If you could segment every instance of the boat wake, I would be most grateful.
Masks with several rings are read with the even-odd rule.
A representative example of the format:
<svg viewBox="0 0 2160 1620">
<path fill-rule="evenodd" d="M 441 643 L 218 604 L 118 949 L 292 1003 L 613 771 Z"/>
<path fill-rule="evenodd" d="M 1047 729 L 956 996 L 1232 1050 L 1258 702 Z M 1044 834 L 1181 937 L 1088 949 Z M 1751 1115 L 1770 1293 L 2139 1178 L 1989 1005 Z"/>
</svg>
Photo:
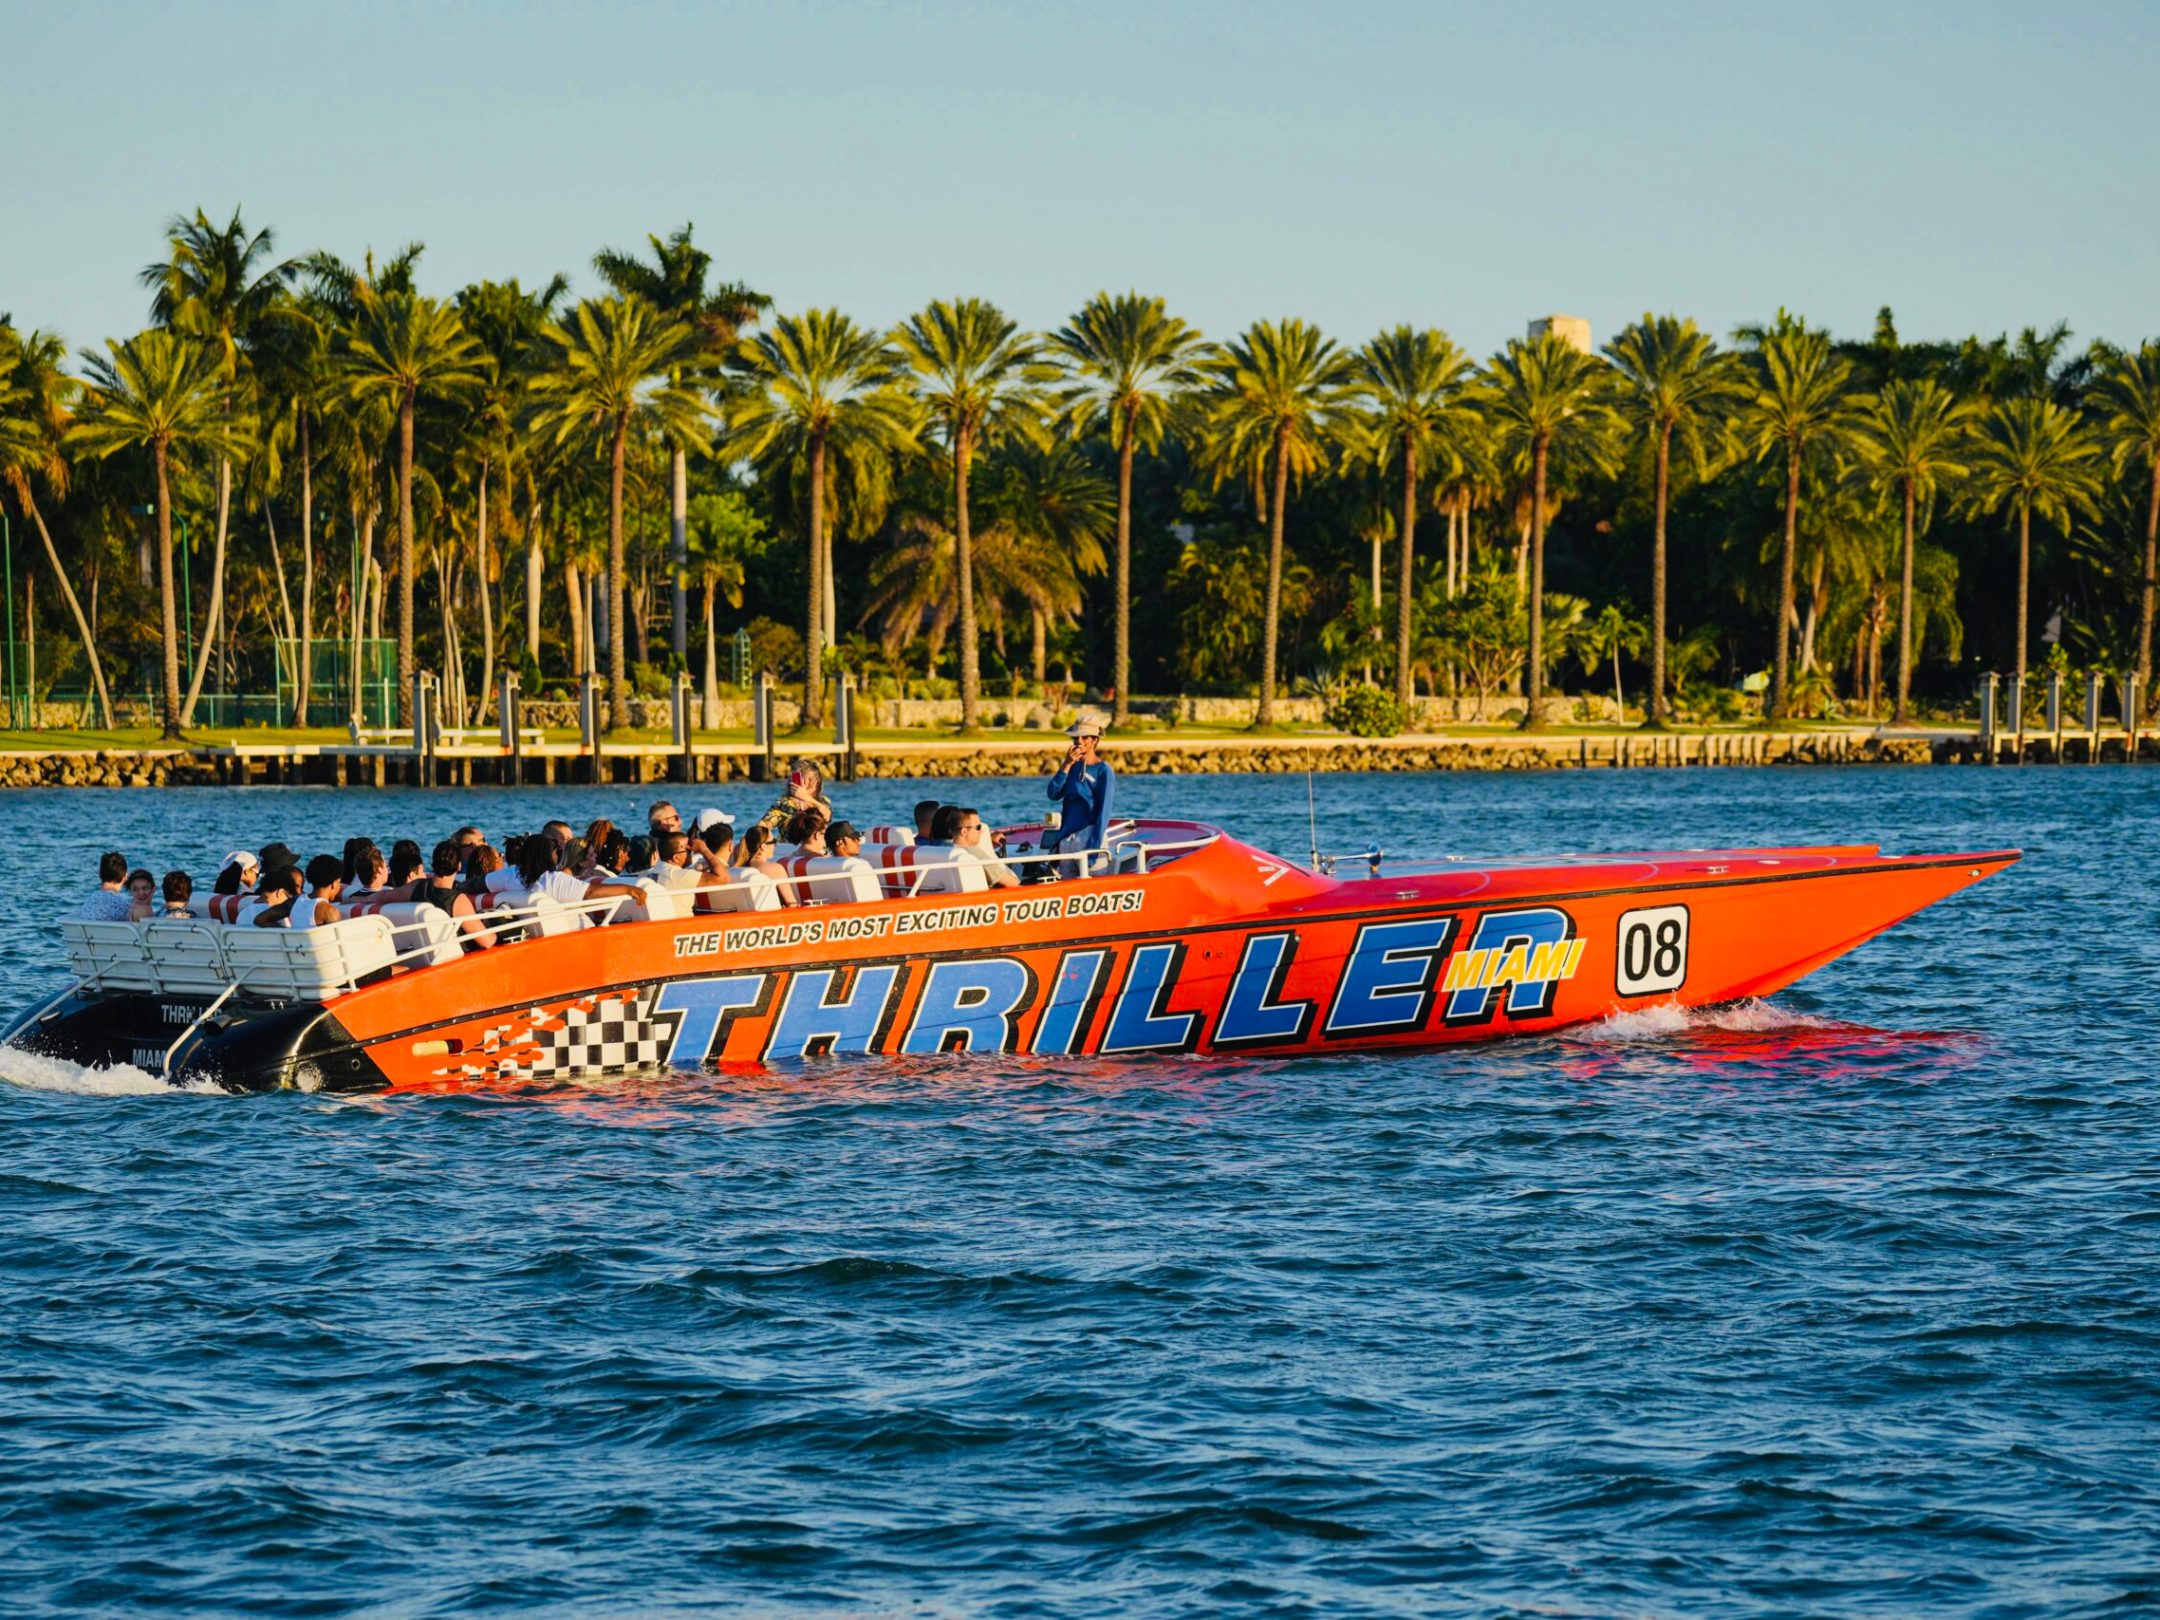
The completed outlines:
<svg viewBox="0 0 2160 1620">
<path fill-rule="evenodd" d="M 114 1097 L 173 1093 L 220 1094 L 223 1089 L 206 1080 L 176 1086 L 133 1065 L 87 1066 L 52 1056 L 0 1045 L 0 1082 L 30 1090 L 78 1095 Z"/>
<path fill-rule="evenodd" d="M 1560 1034 L 1562 1040 L 1601 1045 L 1645 1043 L 1704 1033 L 1753 1035 L 1789 1032 L 1851 1031 L 1854 1027 L 1752 998 L 1721 1006 L 1692 1009 L 1669 1003 L 1625 1010 Z"/>
</svg>

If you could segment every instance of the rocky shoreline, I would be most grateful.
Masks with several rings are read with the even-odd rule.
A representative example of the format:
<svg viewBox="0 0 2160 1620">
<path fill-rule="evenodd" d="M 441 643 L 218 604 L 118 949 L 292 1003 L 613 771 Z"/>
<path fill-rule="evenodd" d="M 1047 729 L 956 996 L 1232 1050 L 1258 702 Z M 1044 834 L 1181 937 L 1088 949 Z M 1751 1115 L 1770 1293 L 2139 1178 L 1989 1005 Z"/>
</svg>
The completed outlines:
<svg viewBox="0 0 2160 1620">
<path fill-rule="evenodd" d="M 1920 735 L 1880 736 L 1855 732 L 1624 735 L 1586 737 L 1548 736 L 1421 737 L 1373 740 L 1323 738 L 1190 740 L 1145 737 L 1115 740 L 1105 753 L 1126 774 L 1409 772 L 1776 765 L 1969 763 L 1980 760 L 1979 744 L 1971 736 Z M 0 755 L 0 788 L 207 786 L 234 779 L 230 763 L 205 750 L 99 750 Z M 858 751 L 858 775 L 867 778 L 1005 778 L 1039 776 L 1054 768 L 1061 750 L 1052 741 L 1000 740 L 974 744 L 948 739 L 926 739 L 921 743 L 873 744 Z M 629 765 L 638 781 L 666 781 L 680 762 L 657 745 L 650 753 L 611 754 L 606 762 L 611 780 Z M 751 775 L 753 760 L 746 749 L 698 756 L 699 779 L 738 780 Z M 579 780 L 592 761 L 569 755 L 557 761 L 562 781 Z M 2055 756 L 2049 738 L 2028 739 L 2027 759 L 2046 762 Z M 2064 758 L 2082 760 L 2091 746 L 2083 737 L 2065 740 Z M 2123 758 L 2120 736 L 2103 740 L 2102 759 Z"/>
</svg>

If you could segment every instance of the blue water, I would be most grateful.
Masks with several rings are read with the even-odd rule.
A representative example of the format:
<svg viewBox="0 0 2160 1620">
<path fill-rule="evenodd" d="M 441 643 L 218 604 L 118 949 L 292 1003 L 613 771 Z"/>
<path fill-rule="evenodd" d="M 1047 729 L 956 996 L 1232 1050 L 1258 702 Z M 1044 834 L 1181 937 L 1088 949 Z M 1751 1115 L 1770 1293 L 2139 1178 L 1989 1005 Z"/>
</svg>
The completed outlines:
<svg viewBox="0 0 2160 1620">
<path fill-rule="evenodd" d="M 959 1614 L 2115 1615 L 2160 1609 L 2160 1198 L 2154 770 L 2063 768 L 1321 778 L 1322 843 L 1504 852 L 1869 838 L 1904 850 L 2025 846 L 2029 859 L 1763 1006 L 1420 1057 L 1112 1064 L 950 1059 L 751 1077 L 668 1076 L 463 1099 L 122 1095 L 130 1080 L 14 1061 L 0 1099 L 0 1607 L 15 1615 L 70 1611 L 362 1615 L 768 1612 Z M 157 868 L 280 836 L 303 850 L 343 839 L 637 813 L 621 789 L 456 795 L 278 790 L 13 794 L 0 963 L 15 1003 L 57 976 L 46 908 L 111 843 Z M 1122 808 L 1207 816 L 1292 852 L 1307 844 L 1302 780 L 1129 780 Z M 840 796 L 861 819 L 902 819 L 917 786 L 867 783 Z M 1036 808 L 1032 788 L 1000 783 L 975 795 L 991 815 Z"/>
</svg>

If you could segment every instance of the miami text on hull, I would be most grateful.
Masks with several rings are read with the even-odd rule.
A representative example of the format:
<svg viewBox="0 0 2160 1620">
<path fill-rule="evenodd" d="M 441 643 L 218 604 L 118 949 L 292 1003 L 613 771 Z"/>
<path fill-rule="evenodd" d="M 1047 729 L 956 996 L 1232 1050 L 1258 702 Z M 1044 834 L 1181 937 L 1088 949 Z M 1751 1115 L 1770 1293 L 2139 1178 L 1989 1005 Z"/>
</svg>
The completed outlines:
<svg viewBox="0 0 2160 1620">
<path fill-rule="evenodd" d="M 20 1020 L 11 1043 L 88 1064 L 128 1063 L 236 1089 L 447 1089 L 658 1067 L 785 1062 L 821 1056 L 989 1051 L 1033 1054 L 1300 1053 L 1423 1047 L 1545 1031 L 1660 1002 L 1693 1007 L 1775 992 L 1917 911 L 2012 863 L 2016 852 L 1884 857 L 1872 845 L 1635 854 L 1375 872 L 1348 880 L 1305 869 L 1196 823 L 1144 822 L 1132 826 L 1113 873 L 999 889 L 928 893 L 920 872 L 841 891 L 872 896 L 786 909 L 664 915 L 594 927 L 541 926 L 530 913 L 506 912 L 502 927 L 529 936 L 473 954 L 376 915 L 296 933 L 208 923 L 67 924 L 77 987 Z"/>
</svg>

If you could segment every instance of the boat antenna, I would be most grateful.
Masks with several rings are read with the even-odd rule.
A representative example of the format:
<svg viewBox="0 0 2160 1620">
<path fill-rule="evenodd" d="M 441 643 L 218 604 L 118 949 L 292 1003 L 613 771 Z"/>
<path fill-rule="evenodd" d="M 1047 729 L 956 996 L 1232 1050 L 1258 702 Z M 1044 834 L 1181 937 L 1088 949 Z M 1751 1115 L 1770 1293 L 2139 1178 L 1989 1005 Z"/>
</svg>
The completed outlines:
<svg viewBox="0 0 2160 1620">
<path fill-rule="evenodd" d="M 1320 858 L 1317 842 L 1317 824 L 1313 772 L 1308 768 L 1308 813 L 1311 855 L 1311 868 L 1316 874 L 1319 870 Z"/>
</svg>

